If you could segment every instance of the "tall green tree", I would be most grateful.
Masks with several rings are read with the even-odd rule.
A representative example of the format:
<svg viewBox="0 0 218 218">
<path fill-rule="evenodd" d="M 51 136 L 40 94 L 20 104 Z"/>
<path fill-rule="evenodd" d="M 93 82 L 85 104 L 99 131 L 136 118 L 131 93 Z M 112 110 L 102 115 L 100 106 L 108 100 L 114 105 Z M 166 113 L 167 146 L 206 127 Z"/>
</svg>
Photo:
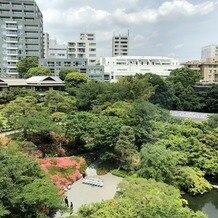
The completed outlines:
<svg viewBox="0 0 218 218">
<path fill-rule="evenodd" d="M 217 113 L 218 111 L 218 85 L 216 85 L 218 84 L 214 85 L 208 90 L 207 90 L 205 98 L 205 106 L 204 110 L 208 112 L 215 113 Z"/>
<path fill-rule="evenodd" d="M 204 101 L 203 101 L 201 96 L 196 93 L 193 87 L 196 83 L 197 82 L 199 82 L 201 77 L 199 72 L 192 70 L 188 68 L 180 68 L 171 72 L 169 77 L 165 80 L 170 83 L 169 84 L 173 93 L 172 104 L 172 109 L 179 110 L 197 111 L 201 111 L 204 106 Z"/>
<path fill-rule="evenodd" d="M 138 155 L 137 154 L 137 148 L 135 145 L 135 135 L 134 131 L 131 127 L 127 126 L 122 126 L 120 130 L 120 133 L 114 149 L 117 155 L 117 161 L 120 169 L 121 167 L 126 170 L 130 170 L 133 164 L 134 160 L 134 156 Z"/>
<path fill-rule="evenodd" d="M 154 90 L 149 98 L 149 101 L 154 104 L 156 104 L 162 107 L 169 109 L 171 109 L 172 105 L 173 92 L 168 82 L 158 75 L 150 73 L 144 75 L 147 79 L 148 77 L 148 82 L 150 83 Z"/>
<path fill-rule="evenodd" d="M 26 57 L 19 60 L 16 66 L 17 68 L 17 72 L 18 70 L 19 76 L 20 78 L 24 78 L 26 74 L 30 68 L 38 67 L 39 63 L 39 58 L 37 57 L 32 56 L 34 57 Z"/>
</svg>

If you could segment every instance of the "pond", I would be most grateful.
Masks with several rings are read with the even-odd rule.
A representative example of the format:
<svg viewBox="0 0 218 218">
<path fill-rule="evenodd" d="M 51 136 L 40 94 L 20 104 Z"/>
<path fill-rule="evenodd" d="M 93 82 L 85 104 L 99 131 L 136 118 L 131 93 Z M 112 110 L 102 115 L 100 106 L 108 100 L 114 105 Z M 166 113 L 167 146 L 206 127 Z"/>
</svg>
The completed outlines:
<svg viewBox="0 0 218 218">
<path fill-rule="evenodd" d="M 192 196 L 187 194 L 183 196 L 189 203 L 189 207 L 195 211 L 199 210 L 206 214 L 208 217 L 209 218 L 218 218 L 218 191 L 214 189 L 211 191 L 203 195 Z"/>
</svg>

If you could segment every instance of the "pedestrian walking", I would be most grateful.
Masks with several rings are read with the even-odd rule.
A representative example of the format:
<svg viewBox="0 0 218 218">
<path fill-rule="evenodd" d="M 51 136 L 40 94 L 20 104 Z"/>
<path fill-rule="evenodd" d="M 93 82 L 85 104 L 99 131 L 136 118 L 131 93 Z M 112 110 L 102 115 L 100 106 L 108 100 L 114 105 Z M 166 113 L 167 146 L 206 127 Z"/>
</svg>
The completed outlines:
<svg viewBox="0 0 218 218">
<path fill-rule="evenodd" d="M 73 212 L 73 203 L 71 201 L 70 208 L 70 214 L 74 213 Z"/>
<path fill-rule="evenodd" d="M 69 204 L 67 196 L 65 198 L 65 203 L 68 208 L 69 206 Z"/>
</svg>

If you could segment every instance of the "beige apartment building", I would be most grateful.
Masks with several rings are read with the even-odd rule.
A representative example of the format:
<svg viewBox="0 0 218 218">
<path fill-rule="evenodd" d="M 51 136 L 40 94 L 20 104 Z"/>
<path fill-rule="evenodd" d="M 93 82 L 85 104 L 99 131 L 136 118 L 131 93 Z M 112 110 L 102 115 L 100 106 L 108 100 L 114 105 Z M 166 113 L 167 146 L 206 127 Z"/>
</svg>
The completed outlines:
<svg viewBox="0 0 218 218">
<path fill-rule="evenodd" d="M 209 58 L 202 62 L 198 61 L 189 61 L 183 64 L 185 66 L 193 70 L 200 71 L 203 78 L 203 81 L 207 82 L 212 83 L 218 82 L 218 57 L 212 57 L 214 58 Z"/>
</svg>

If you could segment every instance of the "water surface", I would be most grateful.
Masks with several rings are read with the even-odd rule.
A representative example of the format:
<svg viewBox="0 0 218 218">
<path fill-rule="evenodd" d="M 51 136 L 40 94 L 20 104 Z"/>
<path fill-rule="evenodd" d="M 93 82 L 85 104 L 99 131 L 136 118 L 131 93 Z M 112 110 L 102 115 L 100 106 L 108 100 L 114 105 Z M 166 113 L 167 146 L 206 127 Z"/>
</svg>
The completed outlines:
<svg viewBox="0 0 218 218">
<path fill-rule="evenodd" d="M 208 217 L 209 218 L 218 218 L 218 191 L 214 189 L 211 191 L 203 195 L 192 196 L 187 194 L 183 196 L 189 203 L 189 207 L 195 211 L 199 210 L 206 214 Z"/>
</svg>

